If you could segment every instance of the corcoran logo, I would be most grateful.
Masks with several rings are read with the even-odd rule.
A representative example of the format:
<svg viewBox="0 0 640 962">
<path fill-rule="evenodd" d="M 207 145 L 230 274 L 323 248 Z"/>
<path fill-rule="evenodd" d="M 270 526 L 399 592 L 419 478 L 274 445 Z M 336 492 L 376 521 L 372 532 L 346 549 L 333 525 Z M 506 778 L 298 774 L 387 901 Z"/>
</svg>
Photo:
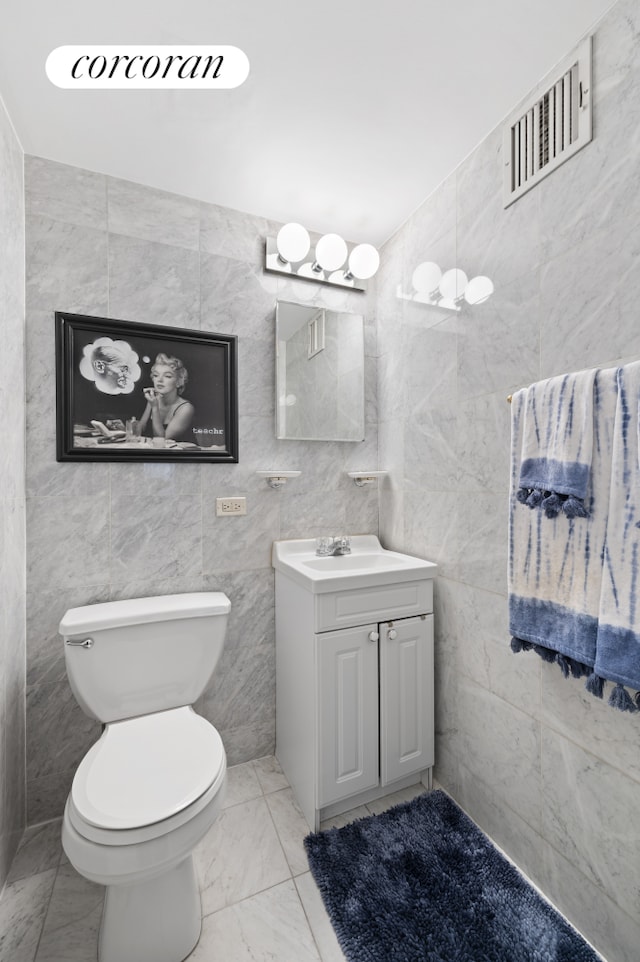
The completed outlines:
<svg viewBox="0 0 640 962">
<path fill-rule="evenodd" d="M 237 87 L 245 81 L 249 73 L 250 65 L 246 53 L 234 46 L 153 46 L 149 45 L 137 46 L 69 45 L 56 48 L 49 55 L 46 62 L 46 72 L 49 79 L 56 86 L 67 89 L 168 89 L 225 89 Z"/>
</svg>

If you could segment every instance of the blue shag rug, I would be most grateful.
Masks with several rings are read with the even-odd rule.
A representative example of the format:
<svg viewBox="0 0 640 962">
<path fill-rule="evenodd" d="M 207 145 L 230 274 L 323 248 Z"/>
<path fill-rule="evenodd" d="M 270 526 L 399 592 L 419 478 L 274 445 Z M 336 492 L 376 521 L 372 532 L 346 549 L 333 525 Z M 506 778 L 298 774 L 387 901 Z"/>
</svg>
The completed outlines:
<svg viewBox="0 0 640 962">
<path fill-rule="evenodd" d="M 341 946 L 348 962 L 579 962 L 597 962 L 601 958 L 538 893 L 465 814 L 443 791 L 433 791 L 378 815 L 365 818 L 340 828 L 308 835 L 304 841 L 309 863 Z"/>
</svg>

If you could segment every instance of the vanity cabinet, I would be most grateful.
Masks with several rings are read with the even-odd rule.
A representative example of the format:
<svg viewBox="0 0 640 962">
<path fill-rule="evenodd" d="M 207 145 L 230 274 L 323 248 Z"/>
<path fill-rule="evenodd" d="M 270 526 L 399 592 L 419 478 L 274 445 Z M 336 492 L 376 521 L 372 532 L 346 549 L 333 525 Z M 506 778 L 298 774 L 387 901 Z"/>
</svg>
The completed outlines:
<svg viewBox="0 0 640 962">
<path fill-rule="evenodd" d="M 276 602 L 276 755 L 311 829 L 317 830 L 322 819 L 344 811 L 430 777 L 434 759 L 433 582 L 436 566 L 415 558 L 405 572 L 407 580 L 400 578 L 400 566 L 386 583 L 383 562 L 391 565 L 392 559 L 367 563 L 377 571 L 377 576 L 358 574 L 357 560 L 344 562 L 345 577 L 303 577 L 293 565 L 276 564 L 274 547 Z M 309 570 L 331 570 L 330 563 L 317 567 L 310 552 Z M 366 536 L 377 544 L 380 556 L 395 554 L 381 550 L 377 539 Z M 335 569 L 342 569 L 339 557 Z"/>
<path fill-rule="evenodd" d="M 388 786 L 409 775 L 418 774 L 432 767 L 434 747 L 433 724 L 433 614 L 314 635 L 317 676 L 318 729 L 317 734 L 318 768 L 318 805 L 321 809 L 357 793 Z"/>
</svg>

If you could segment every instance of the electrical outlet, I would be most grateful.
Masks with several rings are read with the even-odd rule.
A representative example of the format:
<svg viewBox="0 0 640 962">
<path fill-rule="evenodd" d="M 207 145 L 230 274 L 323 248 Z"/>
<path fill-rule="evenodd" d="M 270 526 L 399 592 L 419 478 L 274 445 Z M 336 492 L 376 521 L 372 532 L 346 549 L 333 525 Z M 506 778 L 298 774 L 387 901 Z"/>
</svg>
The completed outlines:
<svg viewBox="0 0 640 962">
<path fill-rule="evenodd" d="M 227 498 L 216 498 L 216 516 L 246 515 L 247 511 L 246 502 L 246 497 L 231 497 Z"/>
</svg>

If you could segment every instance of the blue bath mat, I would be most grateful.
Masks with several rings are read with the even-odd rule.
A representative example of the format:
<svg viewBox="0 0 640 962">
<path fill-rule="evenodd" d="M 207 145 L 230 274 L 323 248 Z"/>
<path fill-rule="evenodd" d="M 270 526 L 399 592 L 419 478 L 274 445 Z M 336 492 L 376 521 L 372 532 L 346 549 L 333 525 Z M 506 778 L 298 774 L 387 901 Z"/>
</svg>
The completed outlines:
<svg viewBox="0 0 640 962">
<path fill-rule="evenodd" d="M 377 816 L 367 817 L 341 828 L 308 835 L 304 842 L 312 872 L 348 962 L 598 962 L 600 957 L 537 892 L 444 792 L 434 790 Z"/>
</svg>

